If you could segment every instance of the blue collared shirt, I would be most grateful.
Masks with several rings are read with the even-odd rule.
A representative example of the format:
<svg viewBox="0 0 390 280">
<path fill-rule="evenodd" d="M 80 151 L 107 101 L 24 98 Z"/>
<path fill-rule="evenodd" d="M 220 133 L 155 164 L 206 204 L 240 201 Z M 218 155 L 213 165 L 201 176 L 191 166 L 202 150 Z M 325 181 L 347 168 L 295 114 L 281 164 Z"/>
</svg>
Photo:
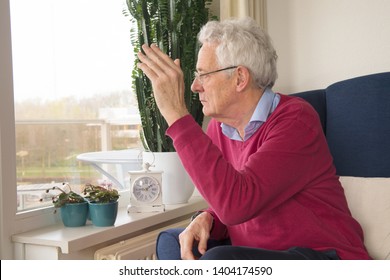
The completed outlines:
<svg viewBox="0 0 390 280">
<path fill-rule="evenodd" d="M 273 92 L 270 88 L 266 88 L 256 107 L 254 112 L 249 122 L 244 130 L 245 134 L 244 139 L 242 139 L 237 130 L 237 129 L 226 124 L 222 123 L 221 126 L 223 134 L 232 140 L 241 141 L 245 141 L 249 139 L 261 126 L 267 119 L 270 114 L 274 111 L 279 103 L 280 99 L 280 95 Z"/>
</svg>

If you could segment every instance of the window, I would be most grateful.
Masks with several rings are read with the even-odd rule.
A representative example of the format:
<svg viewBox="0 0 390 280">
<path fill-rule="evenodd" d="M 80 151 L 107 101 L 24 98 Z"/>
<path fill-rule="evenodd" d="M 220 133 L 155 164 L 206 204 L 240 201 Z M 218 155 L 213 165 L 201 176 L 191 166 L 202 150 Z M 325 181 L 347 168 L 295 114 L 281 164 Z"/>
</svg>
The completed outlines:
<svg viewBox="0 0 390 280">
<path fill-rule="evenodd" d="M 31 209 L 51 204 L 50 198 L 46 197 L 44 190 L 53 184 L 66 181 L 77 191 L 86 183 L 95 182 L 103 176 L 89 165 L 77 160 L 77 155 L 88 152 L 137 148 L 141 146 L 138 134 L 140 123 L 135 98 L 131 91 L 131 75 L 133 56 L 129 33 L 130 21 L 122 13 L 126 3 L 122 0 L 34 0 L 11 0 L 11 24 L 14 88 L 17 180 L 17 202 L 19 211 Z"/>
</svg>

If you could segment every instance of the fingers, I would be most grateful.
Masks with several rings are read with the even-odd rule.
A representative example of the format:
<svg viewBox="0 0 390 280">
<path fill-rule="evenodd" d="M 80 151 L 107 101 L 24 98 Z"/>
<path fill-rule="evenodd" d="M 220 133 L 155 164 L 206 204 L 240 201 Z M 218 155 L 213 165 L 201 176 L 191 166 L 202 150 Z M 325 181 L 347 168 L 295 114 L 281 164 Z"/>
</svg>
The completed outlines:
<svg viewBox="0 0 390 280">
<path fill-rule="evenodd" d="M 184 94 L 184 76 L 180 66 L 180 59 L 173 60 L 159 49 L 156 45 L 152 44 L 151 48 L 145 45 L 142 46 L 145 53 L 139 52 L 138 56 L 141 62 L 137 65 L 150 80 L 152 84 L 154 97 L 157 105 L 161 113 L 169 125 L 173 124 L 178 119 L 188 114 L 188 111 L 185 103 Z"/>
<path fill-rule="evenodd" d="M 166 66 L 170 66 L 172 67 L 174 66 L 172 58 L 171 58 L 165 53 L 155 44 L 151 44 L 150 48 L 146 45 L 143 45 L 142 47 L 146 55 L 160 67 L 164 70 Z"/>
<path fill-rule="evenodd" d="M 137 64 L 137 65 L 152 82 L 155 83 L 160 80 L 166 82 L 179 79 L 180 81 L 183 79 L 181 70 L 180 65 L 180 60 L 178 59 L 172 60 L 168 55 L 163 52 L 154 44 L 152 44 L 151 47 L 144 45 L 142 47 L 145 53 L 139 52 L 138 57 L 141 62 Z"/>
<path fill-rule="evenodd" d="M 201 255 L 204 255 L 207 249 L 207 242 L 208 238 L 204 238 L 204 237 L 200 239 L 199 242 L 198 246 L 198 250 Z"/>
<path fill-rule="evenodd" d="M 179 67 L 180 69 L 180 60 L 179 59 L 175 59 L 174 61 L 175 65 Z"/>
<path fill-rule="evenodd" d="M 200 254 L 204 255 L 207 249 L 207 244 L 210 236 L 209 231 L 210 233 L 209 218 L 212 216 L 205 211 L 205 214 L 199 215 L 190 223 L 184 231 L 180 234 L 179 239 L 181 251 L 181 255 L 182 259 L 192 260 L 195 259 L 193 252 L 195 241 L 197 244 L 197 248 Z"/>
<path fill-rule="evenodd" d="M 195 260 L 195 256 L 193 255 L 192 250 L 193 246 L 194 238 L 187 234 L 186 235 L 186 231 L 184 231 L 180 236 L 179 241 L 180 239 L 180 244 L 181 258 L 184 260 Z"/>
<path fill-rule="evenodd" d="M 143 45 L 142 48 L 144 50 L 145 54 L 141 52 L 138 53 L 138 58 L 142 61 L 138 65 L 139 68 L 152 78 L 158 77 L 170 70 L 176 70 L 174 71 L 180 70 L 180 63 L 178 59 L 174 61 L 166 54 L 159 49 L 155 44 L 150 45 L 152 46 Z"/>
<path fill-rule="evenodd" d="M 146 56 L 140 52 L 138 54 L 138 58 L 140 59 L 141 63 L 139 63 L 138 62 L 137 67 L 142 70 L 149 79 L 153 80 L 159 77 L 158 76 L 158 75 L 154 69 L 153 64 L 153 62 Z"/>
</svg>

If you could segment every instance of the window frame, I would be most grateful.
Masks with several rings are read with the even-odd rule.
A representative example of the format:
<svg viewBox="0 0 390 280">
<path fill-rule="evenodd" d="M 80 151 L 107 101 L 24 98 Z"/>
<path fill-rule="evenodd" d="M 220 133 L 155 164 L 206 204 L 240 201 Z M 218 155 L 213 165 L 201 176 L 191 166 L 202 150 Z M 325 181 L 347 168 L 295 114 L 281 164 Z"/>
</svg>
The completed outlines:
<svg viewBox="0 0 390 280">
<path fill-rule="evenodd" d="M 15 128 L 13 88 L 12 60 L 11 37 L 10 12 L 10 5 L 9 0 L 0 0 L 0 16 L 1 20 L 0 29 L 1 44 L 0 51 L 0 59 L 2 62 L 0 73 L 0 91 L 2 98 L 0 105 L 0 153 L 1 157 L 0 164 L 0 219 L 1 227 L 0 237 L 1 259 L 13 259 L 13 245 L 10 239 L 11 235 L 22 230 L 29 228 L 29 221 L 22 226 L 23 215 L 17 215 L 16 192 L 16 187 L 9 186 L 16 186 L 16 166 L 15 143 Z"/>
<path fill-rule="evenodd" d="M 51 207 L 28 212 L 17 213 L 16 165 L 15 130 L 14 102 L 12 56 L 11 32 L 10 15 L 10 7 L 9 0 L 0 0 L 0 16 L 1 20 L 0 29 L 1 44 L 0 51 L 0 59 L 2 63 L 0 70 L 0 91 L 1 95 L 0 110 L 0 189 L 0 245 L 1 259 L 13 259 L 14 255 L 13 244 L 10 237 L 14 234 L 46 226 L 55 223 L 57 219 Z"/>
</svg>

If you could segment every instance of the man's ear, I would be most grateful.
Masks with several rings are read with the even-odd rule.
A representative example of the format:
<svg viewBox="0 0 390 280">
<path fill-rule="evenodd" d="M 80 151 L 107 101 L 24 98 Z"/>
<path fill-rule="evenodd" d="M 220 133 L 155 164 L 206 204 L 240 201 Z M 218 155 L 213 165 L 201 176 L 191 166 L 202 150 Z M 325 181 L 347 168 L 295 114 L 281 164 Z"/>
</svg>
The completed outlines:
<svg viewBox="0 0 390 280">
<path fill-rule="evenodd" d="M 237 72 L 237 83 L 236 88 L 237 92 L 240 92 L 246 89 L 248 86 L 250 82 L 251 78 L 250 72 L 247 68 L 242 66 L 238 66 L 236 70 Z"/>
</svg>

